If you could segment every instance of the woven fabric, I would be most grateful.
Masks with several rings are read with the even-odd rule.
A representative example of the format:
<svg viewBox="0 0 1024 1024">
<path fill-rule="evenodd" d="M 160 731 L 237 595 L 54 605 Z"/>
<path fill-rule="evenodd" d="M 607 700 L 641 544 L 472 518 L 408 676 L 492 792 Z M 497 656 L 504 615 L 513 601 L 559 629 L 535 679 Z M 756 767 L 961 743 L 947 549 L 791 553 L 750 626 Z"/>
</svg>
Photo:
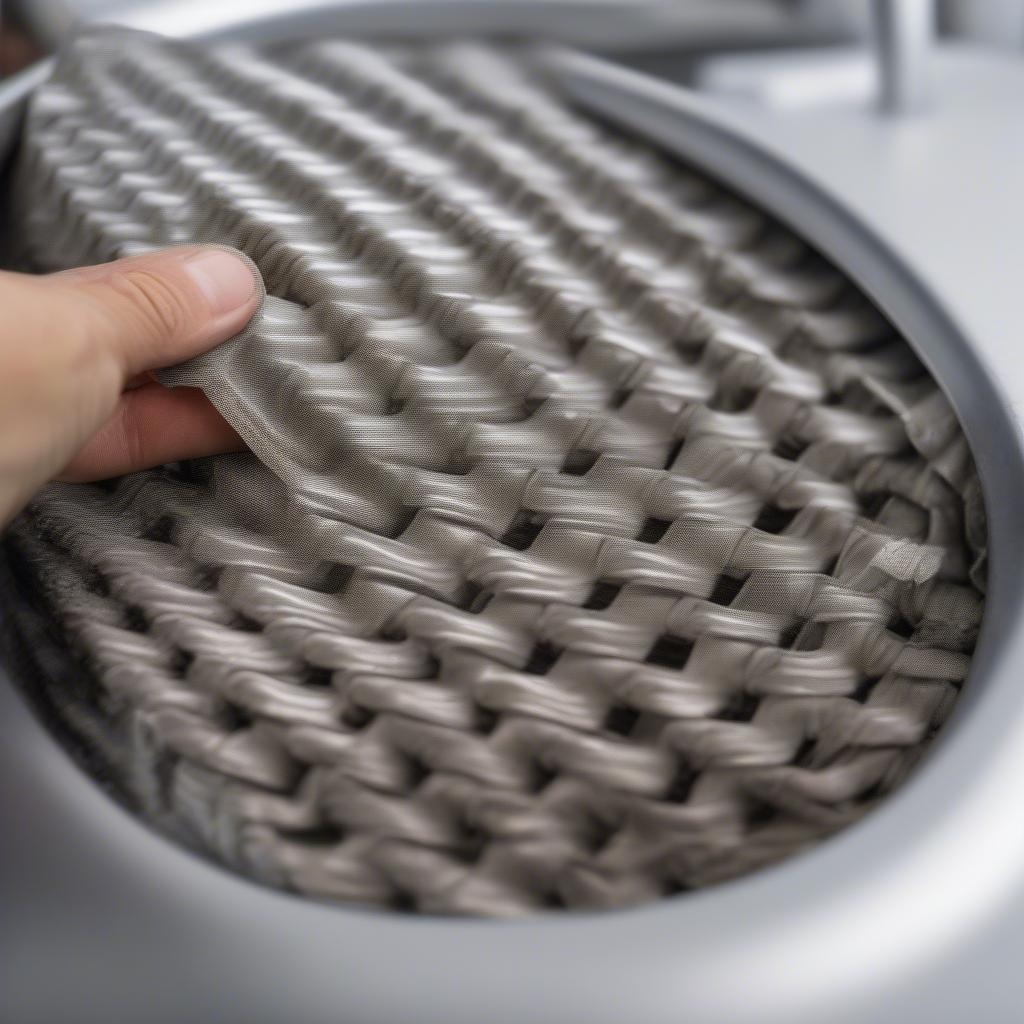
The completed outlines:
<svg viewBox="0 0 1024 1024">
<path fill-rule="evenodd" d="M 255 453 L 136 474 L 104 486 L 50 485 L 11 533 L 57 621 L 90 668 L 80 693 L 63 693 L 59 708 L 151 822 L 248 876 L 311 896 L 433 913 L 512 915 L 547 908 L 628 905 L 735 876 L 805 848 L 859 817 L 903 780 L 951 709 L 967 671 L 982 609 L 984 526 L 978 485 L 965 440 L 946 400 L 903 340 L 841 274 L 769 218 L 712 182 L 568 110 L 532 73 L 527 54 L 474 44 L 396 49 L 319 41 L 264 56 L 244 49 L 204 50 L 141 36 L 94 34 L 72 46 L 31 106 L 15 185 L 25 263 L 44 271 L 196 240 L 236 245 L 256 262 L 269 292 L 262 314 L 239 338 L 163 376 L 168 385 L 202 387 Z"/>
</svg>

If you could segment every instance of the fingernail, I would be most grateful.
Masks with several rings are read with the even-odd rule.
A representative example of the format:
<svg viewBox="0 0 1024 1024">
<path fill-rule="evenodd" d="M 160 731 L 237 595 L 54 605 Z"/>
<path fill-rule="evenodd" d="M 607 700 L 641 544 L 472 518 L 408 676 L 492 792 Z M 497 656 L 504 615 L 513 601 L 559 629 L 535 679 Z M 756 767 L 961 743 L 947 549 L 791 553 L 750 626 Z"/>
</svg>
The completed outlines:
<svg viewBox="0 0 1024 1024">
<path fill-rule="evenodd" d="M 218 316 L 234 312 L 252 303 L 256 295 L 257 285 L 252 266 L 240 256 L 222 249 L 208 249 L 186 259 L 185 270 L 205 296 L 214 315 Z"/>
</svg>

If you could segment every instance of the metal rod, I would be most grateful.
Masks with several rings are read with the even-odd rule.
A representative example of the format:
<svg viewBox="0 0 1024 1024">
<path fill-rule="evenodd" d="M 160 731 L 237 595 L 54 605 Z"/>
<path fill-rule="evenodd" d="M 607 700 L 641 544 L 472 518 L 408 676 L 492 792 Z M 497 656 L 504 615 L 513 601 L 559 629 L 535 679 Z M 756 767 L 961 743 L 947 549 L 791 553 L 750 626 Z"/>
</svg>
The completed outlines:
<svg viewBox="0 0 1024 1024">
<path fill-rule="evenodd" d="M 919 110 L 926 104 L 929 90 L 929 56 L 935 25 L 935 0 L 874 0 L 875 27 L 879 83 L 879 107 L 884 113 L 900 115 Z"/>
</svg>

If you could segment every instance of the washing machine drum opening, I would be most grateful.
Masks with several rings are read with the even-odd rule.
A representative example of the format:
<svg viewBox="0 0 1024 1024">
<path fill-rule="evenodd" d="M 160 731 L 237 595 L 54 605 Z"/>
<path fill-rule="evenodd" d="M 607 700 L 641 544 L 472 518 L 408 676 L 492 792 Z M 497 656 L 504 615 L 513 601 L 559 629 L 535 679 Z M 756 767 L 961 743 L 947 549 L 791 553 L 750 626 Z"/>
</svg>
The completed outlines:
<svg viewBox="0 0 1024 1024">
<path fill-rule="evenodd" d="M 167 386 L 201 387 L 253 451 L 142 472 L 99 486 L 50 484 L 7 538 L 81 667 L 71 681 L 33 687 L 106 781 L 162 832 L 247 876 L 312 897 L 438 914 L 507 915 L 636 904 L 735 877 L 809 847 L 865 814 L 904 780 L 953 708 L 970 662 L 983 604 L 985 532 L 980 491 L 967 444 L 946 398 L 903 339 L 840 272 L 762 212 L 704 177 L 573 111 L 545 86 L 527 51 L 472 44 L 390 47 L 319 41 L 273 51 L 211 50 L 106 30 L 79 39 L 32 101 L 13 186 L 21 266 L 43 272 L 187 242 L 228 243 L 251 256 L 269 293 L 262 311 L 242 336 L 162 376 Z"/>
</svg>

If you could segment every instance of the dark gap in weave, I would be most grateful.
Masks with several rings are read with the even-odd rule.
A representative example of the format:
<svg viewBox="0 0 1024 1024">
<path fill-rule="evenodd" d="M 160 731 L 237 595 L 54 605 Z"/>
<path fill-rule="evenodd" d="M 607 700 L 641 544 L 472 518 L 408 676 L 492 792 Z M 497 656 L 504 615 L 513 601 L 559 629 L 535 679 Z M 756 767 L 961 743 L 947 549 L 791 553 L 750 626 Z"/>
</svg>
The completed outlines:
<svg viewBox="0 0 1024 1024">
<path fill-rule="evenodd" d="M 500 720 L 499 716 L 494 710 L 485 707 L 479 704 L 473 704 L 473 727 L 476 732 L 482 735 L 489 735 L 493 732 Z"/>
<path fill-rule="evenodd" d="M 483 592 L 483 588 L 478 584 L 471 580 L 467 580 L 460 586 L 458 595 L 452 603 L 457 607 L 464 610 L 471 610 L 477 600 Z"/>
<path fill-rule="evenodd" d="M 225 728 L 231 732 L 246 730 L 254 725 L 254 718 L 248 710 L 233 701 L 225 700 L 222 705 L 220 716 Z"/>
<path fill-rule="evenodd" d="M 572 327 L 565 341 L 567 352 L 573 360 L 577 360 L 585 347 L 593 340 L 593 336 L 585 327 L 578 323 Z"/>
<path fill-rule="evenodd" d="M 710 602 L 723 606 L 730 606 L 738 595 L 744 584 L 745 580 L 724 573 L 718 577 L 714 588 L 708 598 Z"/>
<path fill-rule="evenodd" d="M 606 731 L 625 737 L 629 736 L 640 716 L 637 710 L 627 705 L 620 703 L 614 703 L 609 709 L 605 717 L 602 728 Z"/>
<path fill-rule="evenodd" d="M 396 912 L 403 913 L 415 913 L 418 909 L 416 900 L 413 894 L 405 890 L 395 889 L 391 897 L 390 905 Z"/>
<path fill-rule="evenodd" d="M 528 418 L 538 411 L 550 396 L 545 394 L 529 395 L 522 398 L 521 402 L 524 414 L 524 418 Z"/>
<path fill-rule="evenodd" d="M 587 473 L 599 458 L 601 453 L 590 449 L 574 449 L 566 455 L 561 468 L 562 472 L 571 475 L 581 476 Z"/>
<path fill-rule="evenodd" d="M 141 539 L 163 543 L 171 543 L 174 526 L 174 519 L 169 515 L 164 515 L 159 517 L 142 531 L 140 535 Z"/>
<path fill-rule="evenodd" d="M 783 435 L 776 442 L 772 450 L 772 454 L 790 461 L 797 461 L 810 445 L 810 442 L 788 435 Z"/>
<path fill-rule="evenodd" d="M 407 792 L 411 792 L 417 789 L 430 774 L 432 769 L 420 758 L 411 754 L 405 754 L 404 759 L 408 772 L 408 777 Z"/>
<path fill-rule="evenodd" d="M 203 474 L 207 471 L 203 458 L 193 460 L 184 460 L 168 464 L 157 470 L 160 475 L 170 481 L 191 484 L 204 480 Z"/>
<path fill-rule="evenodd" d="M 344 831 L 338 827 L 327 823 L 303 829 L 295 829 L 279 828 L 278 833 L 288 842 L 313 848 L 327 848 L 335 846 L 341 843 L 345 837 Z"/>
<path fill-rule="evenodd" d="M 237 613 L 232 622 L 232 627 L 242 632 L 251 633 L 258 633 L 262 631 L 262 624 L 255 620 L 241 613 Z"/>
<path fill-rule="evenodd" d="M 632 389 L 624 388 L 620 388 L 614 392 L 609 401 L 609 408 L 613 410 L 619 409 L 623 406 L 633 393 Z"/>
<path fill-rule="evenodd" d="M 311 582 L 306 584 L 308 589 L 327 594 L 339 594 L 346 588 L 350 581 L 354 571 L 354 566 L 337 563 L 330 563 L 318 587 Z"/>
<path fill-rule="evenodd" d="M 750 800 L 745 813 L 745 823 L 747 827 L 753 829 L 770 823 L 778 817 L 778 808 L 764 801 L 755 798 Z"/>
<path fill-rule="evenodd" d="M 486 608 L 493 598 L 495 594 L 478 587 L 472 599 L 469 603 L 463 606 L 467 610 L 473 614 L 479 614 Z"/>
<path fill-rule="evenodd" d="M 136 633 L 144 634 L 149 631 L 149 624 L 142 608 L 136 605 L 129 605 L 124 608 L 122 615 L 122 620 L 126 629 Z"/>
<path fill-rule="evenodd" d="M 329 690 L 333 689 L 333 670 L 319 666 L 307 665 L 304 670 L 302 676 L 302 685 L 308 688 L 322 690 Z"/>
<path fill-rule="evenodd" d="M 865 677 L 860 681 L 855 689 L 850 695 L 851 699 L 863 704 L 866 703 L 881 677 L 877 676 Z"/>
<path fill-rule="evenodd" d="M 552 770 L 540 762 L 535 760 L 532 764 L 532 778 L 527 787 L 529 794 L 536 795 L 542 793 L 558 776 L 557 772 Z"/>
<path fill-rule="evenodd" d="M 646 663 L 677 669 L 684 667 L 692 652 L 694 646 L 693 642 L 684 638 L 663 633 L 655 642 L 645 658 Z"/>
<path fill-rule="evenodd" d="M 219 578 L 224 566 L 202 565 L 195 568 L 196 585 L 199 590 L 209 593 L 217 589 Z"/>
<path fill-rule="evenodd" d="M 736 722 L 748 722 L 753 718 L 759 706 L 760 701 L 758 697 L 745 691 L 739 691 L 731 695 L 725 706 L 715 715 L 717 719 Z"/>
<path fill-rule="evenodd" d="M 799 509 L 784 509 L 772 503 L 766 503 L 752 525 L 755 529 L 774 534 L 781 534 L 792 522 L 798 513 Z"/>
<path fill-rule="evenodd" d="M 865 518 L 873 519 L 877 519 L 885 505 L 891 497 L 890 493 L 886 491 L 876 491 L 859 496 L 861 510 Z"/>
<path fill-rule="evenodd" d="M 437 467 L 437 472 L 450 476 L 467 476 L 471 469 L 466 453 L 458 450 L 454 450 L 449 453 L 449 461 L 446 463 Z"/>
<path fill-rule="evenodd" d="M 537 514 L 529 510 L 521 510 L 516 515 L 506 532 L 500 537 L 500 542 L 517 550 L 527 550 L 532 544 L 543 528 L 543 522 Z"/>
<path fill-rule="evenodd" d="M 588 824 L 584 839 L 588 853 L 594 857 L 607 847 L 617 833 L 617 829 L 606 822 L 596 819 L 591 819 Z"/>
<path fill-rule="evenodd" d="M 195 655 L 191 652 L 182 648 L 175 648 L 172 654 L 169 667 L 171 672 L 180 677 L 184 677 L 188 671 L 195 659 Z"/>
<path fill-rule="evenodd" d="M 874 802 L 884 795 L 886 787 L 883 779 L 880 779 L 863 792 L 856 797 L 855 802 L 859 804 L 866 804 Z"/>
<path fill-rule="evenodd" d="M 637 540 L 644 543 L 655 544 L 661 540 L 672 524 L 671 521 L 653 517 L 649 517 L 645 521 L 637 538 Z"/>
<path fill-rule="evenodd" d="M 376 716 L 375 712 L 360 705 L 352 704 L 344 709 L 341 715 L 341 721 L 346 725 L 355 730 L 360 731 L 369 726 L 374 720 Z"/>
<path fill-rule="evenodd" d="M 573 359 L 578 359 L 581 353 L 597 336 L 594 323 L 585 306 L 578 303 L 573 303 L 573 309 L 569 314 L 572 318 L 572 323 L 565 337 L 565 349 Z"/>
<path fill-rule="evenodd" d="M 744 387 L 737 389 L 719 389 L 707 402 L 707 407 L 716 411 L 735 414 L 748 411 L 757 399 L 757 392 L 754 388 Z"/>
<path fill-rule="evenodd" d="M 703 338 L 696 341 L 688 337 L 673 339 L 673 349 L 679 362 L 686 366 L 696 367 L 702 360 L 707 349 L 707 341 Z"/>
<path fill-rule="evenodd" d="M 893 411 L 860 381 L 849 381 L 843 391 L 843 405 L 863 415 L 888 418 L 893 416 Z"/>
<path fill-rule="evenodd" d="M 805 623 L 802 619 L 789 625 L 782 630 L 779 641 L 778 646 L 783 649 L 792 649 Z"/>
<path fill-rule="evenodd" d="M 693 891 L 693 887 L 689 886 L 673 877 L 662 881 L 662 894 L 664 898 L 669 898 Z"/>
<path fill-rule="evenodd" d="M 546 675 L 562 653 L 550 644 L 542 641 L 537 643 L 533 648 L 527 661 L 522 670 L 527 673 L 537 675 Z"/>
<path fill-rule="evenodd" d="M 82 571 L 82 576 L 84 584 L 88 592 L 104 598 L 109 597 L 111 593 L 110 583 L 107 579 L 99 570 L 92 566 L 83 566 Z"/>
<path fill-rule="evenodd" d="M 685 443 L 685 437 L 681 437 L 673 441 L 669 449 L 665 459 L 664 466 L 664 470 L 671 470 L 673 465 L 679 456 Z"/>
<path fill-rule="evenodd" d="M 663 800 L 672 803 L 685 803 L 691 792 L 697 777 L 697 773 L 685 759 L 680 759 L 677 765 L 676 770 L 664 794 Z"/>
<path fill-rule="evenodd" d="M 903 615 L 899 615 L 889 624 L 889 630 L 904 639 L 909 639 L 915 631 L 916 627 Z"/>
<path fill-rule="evenodd" d="M 792 764 L 797 767 L 808 767 L 810 763 L 816 744 L 815 738 L 805 737 L 798 748 L 793 758 Z"/>
<path fill-rule="evenodd" d="M 548 909 L 566 909 L 566 903 L 562 895 L 556 890 L 553 889 L 546 892 L 542 899 L 542 906 Z"/>
<path fill-rule="evenodd" d="M 395 523 L 385 534 L 392 539 L 398 539 L 411 526 L 420 509 L 403 505 Z"/>
<path fill-rule="evenodd" d="M 805 622 L 799 636 L 798 641 L 794 641 L 794 648 L 803 651 L 819 650 L 825 635 L 825 626 L 820 622 L 810 620 Z"/>
<path fill-rule="evenodd" d="M 909 462 L 916 461 L 921 455 L 908 437 L 905 434 L 899 448 L 889 456 L 894 462 Z M 891 412 L 889 418 L 895 418 Z"/>
<path fill-rule="evenodd" d="M 622 589 L 621 585 L 605 580 L 597 580 L 582 607 L 589 610 L 605 610 L 611 605 Z"/>
<path fill-rule="evenodd" d="M 458 843 L 450 850 L 455 860 L 468 867 L 478 863 L 487 848 L 489 836 L 478 827 L 462 820 L 459 824 L 460 837 Z"/>
</svg>

